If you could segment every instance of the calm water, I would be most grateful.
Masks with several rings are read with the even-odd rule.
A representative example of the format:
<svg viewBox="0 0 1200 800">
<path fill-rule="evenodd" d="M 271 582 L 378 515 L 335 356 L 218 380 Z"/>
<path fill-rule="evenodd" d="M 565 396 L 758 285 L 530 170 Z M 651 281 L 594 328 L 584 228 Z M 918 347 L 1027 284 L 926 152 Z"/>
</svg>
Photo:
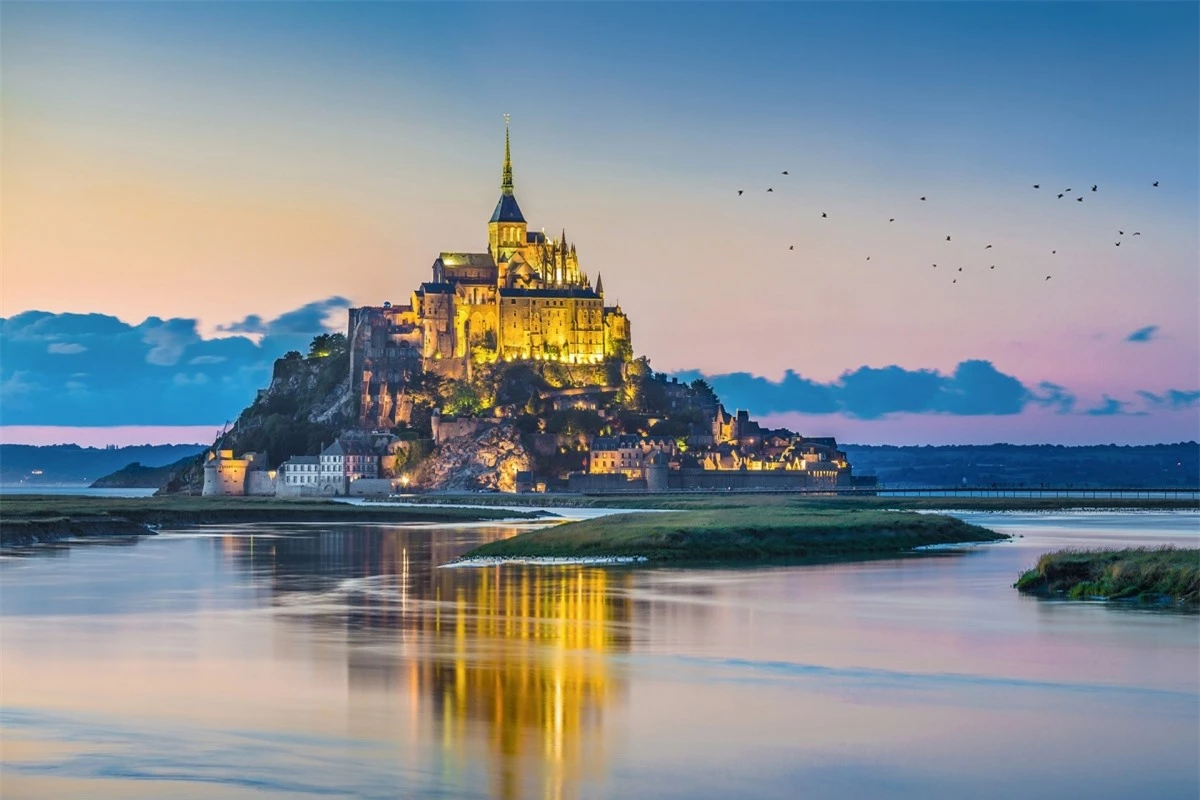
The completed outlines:
<svg viewBox="0 0 1200 800">
<path fill-rule="evenodd" d="M 144 497 L 152 496 L 156 490 L 143 488 L 94 488 L 80 485 L 52 486 L 27 485 L 0 485 L 0 500 L 6 495 L 48 495 L 127 498 Z"/>
<path fill-rule="evenodd" d="M 1174 542 L 1196 545 L 1200 518 L 1195 514 L 967 515 L 1024 539 L 960 553 L 856 565 L 709 571 L 548 568 L 434 569 L 474 544 L 513 533 L 495 526 L 251 526 L 148 538 L 130 546 L 78 546 L 0 562 L 0 686 L 4 797 L 162 798 L 483 797 L 505 798 L 986 797 L 1190 798 L 1200 793 L 1200 627 L 1196 616 L 1029 599 L 1009 588 L 1019 571 L 1045 550 L 1070 545 Z"/>
</svg>

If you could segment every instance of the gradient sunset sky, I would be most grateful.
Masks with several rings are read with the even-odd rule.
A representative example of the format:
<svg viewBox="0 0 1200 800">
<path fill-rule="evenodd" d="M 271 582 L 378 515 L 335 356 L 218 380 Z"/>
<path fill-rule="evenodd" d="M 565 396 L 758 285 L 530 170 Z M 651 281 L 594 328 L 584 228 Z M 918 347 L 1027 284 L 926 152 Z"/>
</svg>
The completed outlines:
<svg viewBox="0 0 1200 800">
<path fill-rule="evenodd" d="M 511 113 L 516 192 L 531 228 L 566 229 L 586 269 L 632 317 L 635 348 L 663 372 L 708 376 L 727 399 L 775 423 L 852 442 L 1160 442 L 1200 438 L 1200 202 L 1200 6 L 1195 3 L 845 3 L 4 4 L 3 15 L 3 257 L 0 413 L 4 441 L 33 440 L 34 426 L 217 425 L 250 402 L 282 347 L 312 334 L 296 321 L 343 325 L 345 306 L 406 301 L 441 250 L 485 250 L 487 219 L 498 196 L 504 113 Z M 122 351 L 129 380 L 102 380 L 111 336 L 146 346 Z M 145 413 L 125 394 L 133 386 L 178 399 Z"/>
</svg>

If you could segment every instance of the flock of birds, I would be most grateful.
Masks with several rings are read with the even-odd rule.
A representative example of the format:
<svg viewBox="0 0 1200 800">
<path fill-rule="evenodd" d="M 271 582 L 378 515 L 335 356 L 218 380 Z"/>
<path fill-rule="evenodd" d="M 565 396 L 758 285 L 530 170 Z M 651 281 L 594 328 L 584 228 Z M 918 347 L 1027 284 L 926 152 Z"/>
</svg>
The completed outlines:
<svg viewBox="0 0 1200 800">
<path fill-rule="evenodd" d="M 1063 199 L 1073 192 L 1072 188 L 1068 187 L 1057 193 L 1057 199 Z M 1120 248 L 1122 241 L 1121 237 L 1125 237 L 1125 231 L 1118 230 L 1118 239 L 1114 245 Z M 1084 202 L 1084 194 L 1076 193 L 1074 199 L 1078 202 Z M 1099 184 L 1091 184 L 1090 191 L 1094 193 L 1099 191 Z M 820 214 L 820 219 L 829 219 L 827 212 L 823 211 Z M 1159 188 L 1159 180 L 1154 180 L 1151 185 L 1152 188 Z M 737 197 L 744 196 L 745 190 L 737 189 Z M 1041 190 L 1041 183 L 1032 185 L 1033 190 Z M 982 249 L 987 250 L 993 249 L 993 244 L 989 243 Z M 927 196 L 919 196 L 919 202 L 927 202 Z M 1133 231 L 1130 236 L 1141 236 L 1141 231 Z M 767 193 L 774 193 L 774 187 L 769 187 L 765 189 Z M 951 242 L 953 237 L 947 234 L 944 241 Z M 783 170 L 780 175 L 789 176 L 789 170 Z M 887 222 L 895 224 L 896 218 L 890 217 Z M 1057 249 L 1051 249 L 1051 255 L 1057 255 Z M 958 266 L 957 273 L 963 272 L 964 267 Z M 991 264 L 988 269 L 995 270 L 997 265 Z M 1046 275 L 1044 281 L 1051 280 L 1052 275 Z M 789 251 L 794 250 L 795 244 L 788 246 Z M 957 277 L 953 277 L 952 283 L 957 284 Z M 938 263 L 933 263 L 932 268 L 938 268 Z M 866 261 L 871 261 L 870 256 L 866 256 Z"/>
</svg>

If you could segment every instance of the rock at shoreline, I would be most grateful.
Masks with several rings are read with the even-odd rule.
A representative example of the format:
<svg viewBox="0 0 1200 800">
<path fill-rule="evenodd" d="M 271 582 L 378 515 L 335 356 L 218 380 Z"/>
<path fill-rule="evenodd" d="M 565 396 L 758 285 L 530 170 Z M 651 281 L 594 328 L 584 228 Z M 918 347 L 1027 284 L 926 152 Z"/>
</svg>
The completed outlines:
<svg viewBox="0 0 1200 800">
<path fill-rule="evenodd" d="M 418 485 L 430 490 L 480 490 L 514 492 L 516 472 L 534 469 L 534 459 L 522 443 L 519 431 L 513 423 L 506 421 L 474 435 L 463 436 L 445 441 L 420 465 L 414 478 Z"/>
</svg>

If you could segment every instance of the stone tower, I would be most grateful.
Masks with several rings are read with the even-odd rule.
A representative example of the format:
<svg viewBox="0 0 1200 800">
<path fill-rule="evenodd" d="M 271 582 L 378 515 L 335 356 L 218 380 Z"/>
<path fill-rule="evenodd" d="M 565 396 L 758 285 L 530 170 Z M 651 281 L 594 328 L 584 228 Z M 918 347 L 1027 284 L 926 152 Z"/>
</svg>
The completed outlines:
<svg viewBox="0 0 1200 800">
<path fill-rule="evenodd" d="M 505 150 L 502 171 L 501 196 L 489 221 L 489 249 L 492 256 L 496 261 L 507 261 L 509 256 L 526 245 L 527 231 L 527 224 L 514 196 L 508 117 L 506 113 Z"/>
</svg>

